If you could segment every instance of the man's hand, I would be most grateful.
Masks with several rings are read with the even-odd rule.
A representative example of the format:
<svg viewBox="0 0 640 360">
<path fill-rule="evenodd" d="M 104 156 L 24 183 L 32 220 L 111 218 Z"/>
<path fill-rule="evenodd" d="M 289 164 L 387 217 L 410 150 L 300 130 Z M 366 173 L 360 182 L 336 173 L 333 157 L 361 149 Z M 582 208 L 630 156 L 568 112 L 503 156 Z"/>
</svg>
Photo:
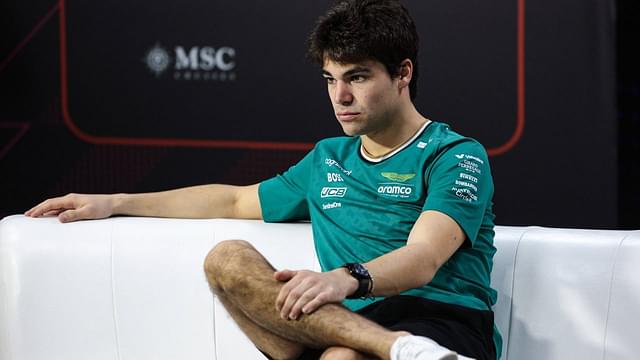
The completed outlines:
<svg viewBox="0 0 640 360">
<path fill-rule="evenodd" d="M 326 303 L 339 303 L 343 301 L 345 297 L 354 292 L 358 286 L 358 281 L 349 274 L 345 268 L 339 268 L 332 271 L 320 273 L 306 270 L 297 271 L 287 270 L 283 270 L 275 272 L 274 276 L 276 280 L 287 283 L 282 288 L 276 300 L 276 310 L 279 311 L 282 318 L 294 320 L 298 319 L 301 313 L 310 314 Z"/>
<path fill-rule="evenodd" d="M 109 217 L 113 214 L 114 208 L 114 196 L 110 195 L 95 195 L 73 194 L 69 194 L 65 196 L 48 199 L 37 205 L 25 213 L 26 216 L 34 217 L 47 216 L 58 216 L 59 221 L 63 223 L 85 219 L 97 219 Z"/>
</svg>

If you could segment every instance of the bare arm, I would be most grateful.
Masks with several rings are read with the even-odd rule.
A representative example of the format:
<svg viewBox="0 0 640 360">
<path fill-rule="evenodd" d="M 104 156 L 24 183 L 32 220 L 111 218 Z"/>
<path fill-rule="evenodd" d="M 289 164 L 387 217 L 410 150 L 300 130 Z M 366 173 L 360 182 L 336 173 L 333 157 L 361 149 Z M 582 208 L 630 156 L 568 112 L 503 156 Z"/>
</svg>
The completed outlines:
<svg viewBox="0 0 640 360">
<path fill-rule="evenodd" d="M 184 218 L 228 218 L 261 219 L 261 210 L 258 195 L 258 184 L 243 186 L 222 185 L 212 184 L 183 188 L 160 192 L 136 194 L 90 195 L 78 194 L 69 194 L 65 196 L 46 200 L 27 211 L 25 215 L 35 217 L 57 215 L 62 223 L 84 219 L 97 219 L 119 214 L 124 215 Z"/>
<path fill-rule="evenodd" d="M 445 214 L 437 211 L 424 211 L 413 226 L 406 245 L 394 251 L 377 258 L 365 264 L 374 280 L 373 296 L 388 296 L 395 295 L 412 288 L 420 287 L 430 282 L 439 268 L 448 260 L 463 243 L 466 237 L 459 225 L 451 218 Z"/>
<path fill-rule="evenodd" d="M 405 246 L 372 260 L 365 264 L 374 280 L 373 296 L 389 296 L 398 294 L 406 290 L 422 286 L 430 282 L 439 268 L 447 261 L 464 242 L 465 236 L 459 225 L 446 214 L 436 211 L 424 211 L 414 225 Z M 301 313 L 311 313 L 323 304 L 331 302 L 340 302 L 357 289 L 358 283 L 343 267 L 328 272 L 318 273 L 307 271 L 282 270 L 275 273 L 276 279 L 287 283 L 283 287 L 276 301 L 276 308 L 280 311 L 283 318 L 297 319 Z"/>
</svg>

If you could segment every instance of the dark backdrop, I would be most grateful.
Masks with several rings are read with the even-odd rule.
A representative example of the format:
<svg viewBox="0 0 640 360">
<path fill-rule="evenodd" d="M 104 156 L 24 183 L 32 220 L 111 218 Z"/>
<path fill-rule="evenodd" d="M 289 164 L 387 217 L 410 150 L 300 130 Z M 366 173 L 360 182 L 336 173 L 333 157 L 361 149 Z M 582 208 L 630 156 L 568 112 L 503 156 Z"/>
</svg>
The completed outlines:
<svg viewBox="0 0 640 360">
<path fill-rule="evenodd" d="M 305 39 L 316 17 L 329 5 L 329 1 L 185 1 L 99 2 L 35 0 L 27 4 L 3 2 L 0 6 L 1 40 L 0 55 L 0 216 L 21 212 L 44 198 L 71 192 L 143 192 L 211 182 L 242 184 L 257 182 L 283 170 L 301 158 L 314 142 L 324 137 L 341 135 L 318 68 L 304 59 Z M 455 130 L 480 140 L 490 152 L 496 186 L 495 207 L 499 224 L 601 228 L 638 227 L 638 190 L 629 179 L 637 178 L 638 143 L 628 133 L 637 121 L 636 93 L 616 82 L 616 28 L 619 45 L 632 30 L 621 30 L 614 2 L 607 0 L 588 1 L 454 0 L 445 2 L 410 0 L 404 1 L 416 20 L 421 39 L 418 109 L 432 119 L 449 123 Z M 626 98 L 628 111 L 616 111 L 616 94 Z"/>
</svg>

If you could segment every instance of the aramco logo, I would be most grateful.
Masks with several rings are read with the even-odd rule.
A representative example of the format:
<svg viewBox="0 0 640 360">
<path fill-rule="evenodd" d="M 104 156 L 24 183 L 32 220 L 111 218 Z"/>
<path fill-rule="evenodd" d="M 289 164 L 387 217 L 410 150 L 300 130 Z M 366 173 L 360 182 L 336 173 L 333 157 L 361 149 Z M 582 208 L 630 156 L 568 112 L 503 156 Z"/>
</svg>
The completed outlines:
<svg viewBox="0 0 640 360">
<path fill-rule="evenodd" d="M 171 71 L 173 79 L 191 81 L 195 80 L 214 81 L 234 81 L 236 78 L 235 67 L 236 69 L 236 49 L 227 46 L 216 48 L 209 46 L 194 46 L 189 48 L 182 46 L 175 46 L 171 52 L 161 45 L 157 43 L 152 48 L 148 50 L 144 60 L 149 70 L 154 74 L 156 78 L 160 78 L 166 72 Z"/>
</svg>

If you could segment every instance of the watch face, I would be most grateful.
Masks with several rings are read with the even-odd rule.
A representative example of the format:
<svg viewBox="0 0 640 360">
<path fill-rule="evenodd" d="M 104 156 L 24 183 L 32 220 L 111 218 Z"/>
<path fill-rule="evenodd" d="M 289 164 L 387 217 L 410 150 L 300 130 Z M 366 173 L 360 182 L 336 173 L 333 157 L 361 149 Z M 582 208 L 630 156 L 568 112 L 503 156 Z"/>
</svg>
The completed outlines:
<svg viewBox="0 0 640 360">
<path fill-rule="evenodd" d="M 362 265 L 357 263 L 353 263 L 351 269 L 350 269 L 353 274 L 358 276 L 359 277 L 364 278 L 368 278 L 369 276 L 368 270 Z"/>
</svg>

